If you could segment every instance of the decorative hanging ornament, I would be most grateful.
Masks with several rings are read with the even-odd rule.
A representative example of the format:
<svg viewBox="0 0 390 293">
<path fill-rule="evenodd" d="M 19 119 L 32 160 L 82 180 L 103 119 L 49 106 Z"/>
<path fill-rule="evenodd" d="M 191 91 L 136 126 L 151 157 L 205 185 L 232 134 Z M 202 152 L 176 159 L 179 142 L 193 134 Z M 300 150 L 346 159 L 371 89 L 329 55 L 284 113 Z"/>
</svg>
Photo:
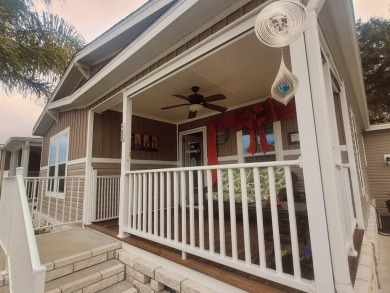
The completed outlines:
<svg viewBox="0 0 390 293">
<path fill-rule="evenodd" d="M 300 36 L 304 30 L 306 25 L 307 15 L 306 7 L 299 3 L 291 0 L 282 0 L 280 1 L 274 2 L 265 7 L 259 14 L 256 20 L 255 29 L 256 35 L 261 42 L 270 47 L 283 47 L 288 45 L 295 41 Z"/>
<path fill-rule="evenodd" d="M 290 100 L 294 96 L 298 89 L 299 85 L 299 81 L 297 77 L 293 73 L 289 71 L 284 62 L 283 51 L 282 51 L 280 67 L 278 73 L 274 82 L 271 88 L 271 94 L 274 99 L 286 105 L 287 105 Z"/>
</svg>

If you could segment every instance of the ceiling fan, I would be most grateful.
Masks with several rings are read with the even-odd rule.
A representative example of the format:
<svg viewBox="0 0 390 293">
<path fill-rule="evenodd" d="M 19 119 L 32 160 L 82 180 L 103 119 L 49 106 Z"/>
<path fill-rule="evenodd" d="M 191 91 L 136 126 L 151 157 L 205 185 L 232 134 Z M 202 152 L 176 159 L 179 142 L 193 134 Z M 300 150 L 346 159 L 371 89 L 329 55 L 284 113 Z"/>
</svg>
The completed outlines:
<svg viewBox="0 0 390 293">
<path fill-rule="evenodd" d="M 193 86 L 191 89 L 194 93 L 188 96 L 178 95 L 174 95 L 174 96 L 182 99 L 187 101 L 189 103 L 180 104 L 172 106 L 162 108 L 160 109 L 165 110 L 183 106 L 188 106 L 189 112 L 188 119 L 195 118 L 198 111 L 204 108 L 207 108 L 216 111 L 220 112 L 224 112 L 228 109 L 219 105 L 210 104 L 210 102 L 213 102 L 226 99 L 225 95 L 219 94 L 213 95 L 206 97 L 197 93 L 201 89 L 197 86 Z"/>
</svg>

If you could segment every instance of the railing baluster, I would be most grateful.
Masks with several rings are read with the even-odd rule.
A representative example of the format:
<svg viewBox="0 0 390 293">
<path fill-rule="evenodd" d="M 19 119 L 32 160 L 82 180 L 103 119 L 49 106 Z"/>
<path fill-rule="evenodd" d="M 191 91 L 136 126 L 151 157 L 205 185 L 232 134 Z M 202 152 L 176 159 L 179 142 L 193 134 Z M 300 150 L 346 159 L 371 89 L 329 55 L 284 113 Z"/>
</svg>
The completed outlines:
<svg viewBox="0 0 390 293">
<path fill-rule="evenodd" d="M 182 218 L 182 244 L 183 246 L 186 245 L 187 241 L 187 230 L 186 211 L 186 196 L 187 192 L 186 187 L 186 180 L 185 175 L 186 175 L 184 171 L 182 171 L 181 174 L 181 198 Z"/>
<path fill-rule="evenodd" d="M 199 224 L 199 246 L 201 251 L 205 250 L 204 249 L 204 219 L 203 200 L 203 174 L 201 170 L 197 170 L 198 188 L 198 204 Z"/>
<path fill-rule="evenodd" d="M 137 223 L 137 230 L 140 231 L 141 231 L 142 227 L 142 190 L 143 185 L 142 184 L 142 174 L 139 174 L 138 179 L 138 187 L 137 194 L 138 200 Z"/>
<path fill-rule="evenodd" d="M 262 197 L 261 193 L 260 184 L 259 169 L 257 168 L 253 168 L 254 181 L 255 189 L 256 211 L 257 228 L 258 238 L 258 248 L 259 254 L 260 268 L 265 270 L 266 266 L 266 255 L 265 251 L 264 228 L 263 218 L 262 203 Z"/>
<path fill-rule="evenodd" d="M 154 228 L 153 233 L 156 238 L 158 235 L 158 174 L 156 173 L 154 173 Z"/>
<path fill-rule="evenodd" d="M 269 186 L 270 194 L 271 213 L 272 217 L 272 226 L 273 234 L 274 250 L 275 258 L 276 272 L 279 274 L 283 273 L 282 272 L 282 268 L 281 247 L 280 240 L 279 223 L 277 205 L 275 182 L 275 178 L 274 169 L 273 167 L 268 167 Z"/>
<path fill-rule="evenodd" d="M 145 172 L 143 175 L 143 196 L 142 194 L 143 200 L 143 217 L 142 230 L 145 234 L 147 231 L 147 221 L 146 223 L 147 217 L 147 175 Z"/>
<path fill-rule="evenodd" d="M 234 261 L 237 261 L 238 257 L 237 243 L 237 239 L 236 218 L 236 207 L 235 200 L 234 183 L 233 170 L 229 168 L 228 170 L 229 194 L 230 211 L 231 231 L 232 251 L 232 257 Z"/>
<path fill-rule="evenodd" d="M 129 189 L 129 194 L 125 196 L 127 196 L 129 197 L 128 204 L 128 211 L 129 211 L 127 227 L 130 229 L 133 227 L 133 201 L 134 193 L 132 189 L 134 182 L 134 176 L 136 175 L 130 174 L 129 175 L 125 175 L 125 176 L 129 176 L 129 186 L 128 191 Z M 118 213 L 119 213 L 118 209 L 117 212 Z"/>
<path fill-rule="evenodd" d="M 178 172 L 174 172 L 174 241 L 177 242 L 179 241 L 179 219 L 178 221 L 179 215 L 179 185 Z"/>
<path fill-rule="evenodd" d="M 148 176 L 149 176 L 148 181 L 148 233 L 151 234 L 152 234 L 152 223 L 153 201 L 153 177 L 152 173 L 149 173 Z"/>
<path fill-rule="evenodd" d="M 195 228 L 194 209 L 194 175 L 193 171 L 189 171 L 189 199 L 190 225 L 190 243 L 191 247 L 195 247 Z"/>
<path fill-rule="evenodd" d="M 209 232 L 209 250 L 211 254 L 214 254 L 215 249 L 214 240 L 214 228 L 213 207 L 213 200 L 212 179 L 212 172 L 211 170 L 207 170 L 207 180 L 208 200 L 208 212 Z"/>
<path fill-rule="evenodd" d="M 244 238 L 245 256 L 245 260 L 246 264 L 250 264 L 251 262 L 251 254 L 250 237 L 249 222 L 248 207 L 247 190 L 246 173 L 246 169 L 242 168 L 240 168 L 241 187 L 242 203 L 243 222 L 244 230 Z"/>
<path fill-rule="evenodd" d="M 70 197 L 69 212 L 69 217 L 68 221 L 71 222 L 71 214 L 73 197 L 73 192 L 74 182 L 75 181 L 71 180 L 71 188 Z"/>
<path fill-rule="evenodd" d="M 172 228 L 171 221 L 171 206 L 172 208 L 171 201 L 171 197 L 172 193 L 171 184 L 172 183 L 171 172 L 167 172 L 167 239 L 170 240 L 172 239 L 171 232 L 171 226 Z"/>
<path fill-rule="evenodd" d="M 164 182 L 165 184 L 164 177 L 165 177 L 163 172 L 161 172 L 160 175 L 160 237 L 164 238 L 165 236 L 165 215 L 164 211 L 165 207 L 165 193 Z"/>
<path fill-rule="evenodd" d="M 78 180 L 77 186 L 77 190 L 76 205 L 76 215 L 75 219 L 77 222 L 78 218 L 79 204 L 80 188 L 80 177 Z"/>
<path fill-rule="evenodd" d="M 220 249 L 220 253 L 223 258 L 226 254 L 225 235 L 225 228 L 224 223 L 225 225 L 224 214 L 223 191 L 222 170 L 218 169 L 217 172 L 217 176 L 218 196 L 218 203 L 219 223 L 219 229 Z"/>
<path fill-rule="evenodd" d="M 295 204 L 294 199 L 292 182 L 291 173 L 291 168 L 287 165 L 284 170 L 286 185 L 288 212 L 290 228 L 291 241 L 292 251 L 293 260 L 294 274 L 295 279 L 301 279 L 300 257 L 299 256 L 298 236 L 297 229 L 295 211 Z"/>
<path fill-rule="evenodd" d="M 138 194 L 137 196 L 138 188 L 138 174 L 134 174 L 133 183 L 133 195 L 132 193 L 133 201 L 133 220 L 132 227 L 135 231 L 137 228 L 137 219 L 138 201 Z"/>
</svg>

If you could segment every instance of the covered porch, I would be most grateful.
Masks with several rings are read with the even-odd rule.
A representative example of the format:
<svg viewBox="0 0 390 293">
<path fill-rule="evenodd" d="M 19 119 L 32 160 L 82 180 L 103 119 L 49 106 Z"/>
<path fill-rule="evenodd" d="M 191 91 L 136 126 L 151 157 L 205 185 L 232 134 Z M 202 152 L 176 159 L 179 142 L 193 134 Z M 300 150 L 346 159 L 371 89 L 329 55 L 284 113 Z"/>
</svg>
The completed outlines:
<svg viewBox="0 0 390 293">
<path fill-rule="evenodd" d="M 338 258 L 342 262 L 344 283 L 349 281 L 348 255 L 356 255 L 353 239 L 356 226 L 363 228 L 359 186 L 345 88 L 331 60 L 320 53 L 327 50 L 326 44 L 320 44 L 317 26 L 311 36 L 319 45 L 314 49 L 306 49 L 303 37 L 284 51 L 285 63 L 299 78 L 301 87 L 295 97 L 297 116 L 287 119 L 268 120 L 258 129 L 255 154 L 248 154 L 245 138 L 251 134 L 231 128 L 227 130 L 228 140 L 216 147 L 217 165 L 210 165 L 210 122 L 220 121 L 232 113 L 247 109 L 252 110 L 266 101 L 280 63 L 280 50 L 266 47 L 260 44 L 252 31 L 243 24 L 241 31 L 228 30 L 215 38 L 215 44 L 201 43 L 183 57 L 177 60 L 167 58 L 161 69 L 131 86 L 125 91 L 94 107 L 89 116 L 90 153 L 94 153 L 94 121 L 98 115 L 122 112 L 122 132 L 121 165 L 120 197 L 118 210 L 120 238 L 129 234 L 174 248 L 182 252 L 183 260 L 190 254 L 304 291 L 312 291 L 314 282 L 332 278 L 331 259 Z M 188 96 L 193 85 L 199 86 L 203 96 L 221 94 L 228 98 L 214 103 L 229 110 L 221 115 L 208 108 L 200 109 L 195 117 L 189 117 L 188 106 L 162 110 L 183 102 L 172 95 Z M 189 155 L 193 149 L 186 149 L 185 137 L 196 141 L 197 157 Z M 157 137 L 158 144 L 157 151 L 144 146 L 146 139 Z M 271 148 L 265 154 L 261 148 L 261 131 L 265 131 L 265 136 Z M 94 220 L 97 211 L 92 208 L 90 220 Z M 328 233 L 341 236 L 336 240 L 331 240 Z M 321 98 L 319 104 L 311 98 L 316 94 Z M 142 147 L 137 146 L 138 134 L 142 139 Z M 310 273 L 305 272 L 312 261 L 313 265 Z M 272 132 L 267 133 L 267 123 L 272 126 Z M 303 261 L 312 258 L 304 268 Z M 274 176 L 279 173 L 283 173 L 279 179 Z M 340 252 L 334 251 L 339 244 Z M 310 74 L 307 65 L 312 66 Z M 96 161 L 91 154 L 91 162 Z"/>
</svg>

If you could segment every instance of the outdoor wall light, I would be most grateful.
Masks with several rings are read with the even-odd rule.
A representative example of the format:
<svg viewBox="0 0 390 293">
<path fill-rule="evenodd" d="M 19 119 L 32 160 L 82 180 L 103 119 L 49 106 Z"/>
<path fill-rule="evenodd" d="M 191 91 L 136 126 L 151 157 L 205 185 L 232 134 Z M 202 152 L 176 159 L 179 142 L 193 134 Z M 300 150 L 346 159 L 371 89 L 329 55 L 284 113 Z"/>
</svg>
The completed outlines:
<svg viewBox="0 0 390 293">
<path fill-rule="evenodd" d="M 384 160 L 385 164 L 390 165 L 390 154 L 386 154 L 385 156 L 384 154 Z"/>
</svg>

